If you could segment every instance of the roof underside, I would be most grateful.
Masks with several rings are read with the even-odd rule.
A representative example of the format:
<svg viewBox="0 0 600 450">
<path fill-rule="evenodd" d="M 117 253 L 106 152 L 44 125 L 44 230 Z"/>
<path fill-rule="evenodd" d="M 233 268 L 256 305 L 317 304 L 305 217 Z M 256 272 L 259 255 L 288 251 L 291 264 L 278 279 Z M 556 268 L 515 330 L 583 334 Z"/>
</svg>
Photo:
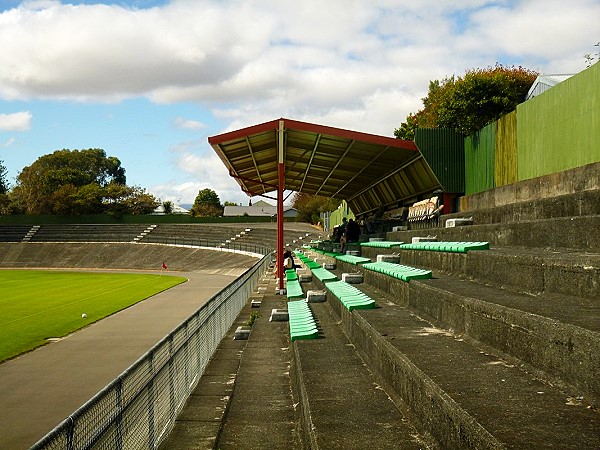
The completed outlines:
<svg viewBox="0 0 600 450">
<path fill-rule="evenodd" d="M 281 124 L 284 130 L 284 189 L 308 194 L 345 199 L 354 213 L 359 215 L 435 190 L 440 184 L 413 142 L 286 119 L 278 119 L 273 121 L 208 138 L 209 142 L 240 186 L 249 195 L 263 195 L 276 190 L 278 181 L 278 130 Z"/>
</svg>

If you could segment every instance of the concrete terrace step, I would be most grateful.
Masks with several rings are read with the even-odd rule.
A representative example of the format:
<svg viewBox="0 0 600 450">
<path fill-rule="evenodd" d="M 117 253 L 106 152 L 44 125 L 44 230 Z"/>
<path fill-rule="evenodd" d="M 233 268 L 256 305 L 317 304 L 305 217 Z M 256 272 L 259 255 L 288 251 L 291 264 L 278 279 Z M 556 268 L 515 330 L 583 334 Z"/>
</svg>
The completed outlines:
<svg viewBox="0 0 600 450">
<path fill-rule="evenodd" d="M 510 246 L 584 249 L 596 252 L 600 252 L 600 214 L 574 217 L 561 217 L 505 223 L 479 224 L 450 228 L 436 228 L 391 232 L 387 234 L 389 241 L 396 241 L 411 242 L 413 236 L 436 235 L 439 241 L 488 241 L 491 247 L 498 246 Z M 469 213 L 465 213 L 462 217 L 468 217 Z"/>
<path fill-rule="evenodd" d="M 375 260 L 379 254 L 394 254 L 399 256 L 401 263 L 417 267 L 424 267 L 434 271 L 434 275 L 439 272 L 461 276 L 523 292 L 535 294 L 553 292 L 569 295 L 596 298 L 600 284 L 600 253 L 569 249 L 549 249 L 514 247 L 498 247 L 483 251 L 472 251 L 467 254 L 416 250 L 369 248 L 362 247 L 363 255 Z"/>
<path fill-rule="evenodd" d="M 222 450 L 247 448 L 260 449 L 285 449 L 300 448 L 300 437 L 297 430 L 295 408 L 291 387 L 289 374 L 292 355 L 289 347 L 288 326 L 287 322 L 269 322 L 269 312 L 274 308 L 285 309 L 286 297 L 267 293 L 264 296 L 242 357 L 234 388 L 233 394 L 221 432 L 215 447 Z M 273 279 L 268 288 L 268 292 L 275 292 L 275 280 Z"/>
<path fill-rule="evenodd" d="M 300 394 L 299 400 L 303 417 L 304 431 L 308 436 L 308 441 L 304 448 L 337 449 L 419 449 L 428 448 L 425 438 L 420 434 L 407 416 L 394 403 L 375 381 L 370 371 L 358 355 L 355 349 L 343 333 L 329 307 L 326 303 L 311 303 L 311 309 L 323 328 L 323 338 L 309 341 L 295 341 L 292 347 L 295 354 L 293 372 L 297 390 Z"/>
<path fill-rule="evenodd" d="M 415 314 L 415 311 L 397 304 L 397 299 L 366 285 L 360 288 L 378 301 L 379 309 L 349 312 L 333 298 L 328 297 L 328 302 L 334 309 L 351 341 L 388 389 L 405 401 L 423 426 L 443 448 L 549 448 L 598 448 L 600 444 L 600 416 L 593 408 L 589 408 L 579 399 L 526 372 L 492 348 L 441 328 Z"/>
<path fill-rule="evenodd" d="M 600 371 L 600 329 L 600 302 L 595 298 L 568 296 L 563 294 L 545 293 L 533 296 L 438 273 L 430 280 L 414 280 L 408 283 L 393 279 L 387 275 L 364 270 L 364 281 L 394 297 L 397 303 L 413 308 L 443 327 L 479 340 L 520 360 L 535 370 L 542 371 L 545 377 L 556 383 L 570 385 L 577 396 L 584 395 L 591 403 L 600 404 L 600 380 L 597 376 Z M 337 275 L 346 269 L 342 266 L 336 270 Z"/>
</svg>

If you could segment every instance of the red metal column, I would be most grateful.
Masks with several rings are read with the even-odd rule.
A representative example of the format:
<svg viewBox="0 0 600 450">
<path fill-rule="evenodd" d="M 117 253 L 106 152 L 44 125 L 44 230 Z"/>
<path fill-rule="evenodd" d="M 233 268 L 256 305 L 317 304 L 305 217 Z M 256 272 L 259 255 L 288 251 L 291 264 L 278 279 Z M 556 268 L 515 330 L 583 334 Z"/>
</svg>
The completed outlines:
<svg viewBox="0 0 600 450">
<path fill-rule="evenodd" d="M 278 175 L 277 198 L 277 271 L 279 282 L 278 288 L 283 290 L 283 265 L 284 223 L 283 211 L 284 177 L 284 120 L 279 120 L 278 137 Z"/>
</svg>

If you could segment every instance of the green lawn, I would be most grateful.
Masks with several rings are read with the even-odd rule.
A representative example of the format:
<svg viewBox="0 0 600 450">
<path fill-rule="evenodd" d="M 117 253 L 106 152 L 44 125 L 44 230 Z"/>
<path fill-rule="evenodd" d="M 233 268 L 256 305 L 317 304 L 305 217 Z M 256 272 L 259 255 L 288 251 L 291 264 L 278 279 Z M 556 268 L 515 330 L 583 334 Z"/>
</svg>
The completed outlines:
<svg viewBox="0 0 600 450">
<path fill-rule="evenodd" d="M 49 271 L 24 270 L 0 270 L 0 362 L 44 344 L 48 338 L 61 337 L 185 281 L 185 278 L 165 275 L 126 274 Z"/>
</svg>

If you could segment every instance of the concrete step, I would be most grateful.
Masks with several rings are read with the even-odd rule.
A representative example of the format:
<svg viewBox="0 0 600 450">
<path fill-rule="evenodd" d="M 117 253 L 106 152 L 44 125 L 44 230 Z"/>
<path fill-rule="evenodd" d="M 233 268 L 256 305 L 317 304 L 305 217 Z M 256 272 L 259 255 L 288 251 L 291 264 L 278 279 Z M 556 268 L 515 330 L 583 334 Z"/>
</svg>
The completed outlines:
<svg viewBox="0 0 600 450">
<path fill-rule="evenodd" d="M 443 448 L 556 448 L 598 448 L 600 444 L 600 416 L 596 410 L 582 400 L 525 371 L 511 359 L 489 346 L 442 328 L 416 314 L 414 310 L 399 305 L 396 298 L 366 284 L 359 287 L 378 301 L 378 309 L 348 312 L 329 294 L 327 303 L 334 309 L 351 341 L 387 389 L 404 400 L 420 423 Z"/>
<path fill-rule="evenodd" d="M 414 449 L 430 448 L 425 437 L 419 433 L 409 417 L 404 404 L 396 405 L 375 380 L 372 374 L 342 331 L 327 303 L 310 303 L 311 310 L 322 328 L 322 338 L 315 340 L 295 341 L 292 345 L 295 357 L 294 376 L 302 412 L 304 430 L 308 437 L 306 448 L 335 449 L 387 449 L 391 448 Z"/>
<path fill-rule="evenodd" d="M 477 224 L 452 228 L 434 228 L 415 230 L 391 232 L 387 233 L 387 240 L 409 242 L 415 236 L 424 236 L 428 235 L 437 236 L 438 240 L 453 241 L 487 241 L 494 246 L 515 246 L 528 247 L 585 249 L 585 251 L 600 252 L 600 215 L 592 215 L 573 217 L 560 217 L 507 223 Z M 462 217 L 469 217 L 468 212 Z"/>
<path fill-rule="evenodd" d="M 555 293 L 582 297 L 597 298 L 600 285 L 600 254 L 566 249 L 549 250 L 538 248 L 506 247 L 498 247 L 487 250 L 456 253 L 419 250 L 407 250 L 396 248 L 386 249 L 367 247 L 361 247 L 362 255 L 375 261 L 378 254 L 398 254 L 401 264 L 430 269 L 437 273 L 453 274 L 517 291 L 538 295 L 542 293 Z M 356 266 L 342 266 L 349 270 Z"/>
<path fill-rule="evenodd" d="M 225 449 L 251 448 L 256 449 L 283 449 L 300 448 L 300 438 L 296 424 L 296 415 L 290 380 L 290 367 L 292 355 L 290 350 L 287 322 L 269 322 L 271 310 L 285 307 L 286 296 L 275 295 L 275 280 L 271 279 L 267 293 L 262 298 L 260 309 L 253 308 L 247 313 L 258 313 L 242 356 L 232 396 L 221 432 L 214 448 Z"/>
<path fill-rule="evenodd" d="M 409 307 L 433 321 L 439 326 L 481 341 L 518 360 L 520 364 L 526 364 L 531 371 L 539 371 L 553 383 L 568 386 L 575 396 L 584 395 L 589 402 L 600 405 L 600 360 L 597 356 L 600 352 L 600 302 L 597 298 L 571 296 L 558 293 L 545 293 L 534 295 L 515 292 L 491 285 L 486 285 L 463 278 L 436 273 L 431 280 L 414 280 L 409 283 L 393 279 L 388 276 L 363 269 L 359 266 L 352 266 L 353 270 L 363 272 L 365 283 L 377 288 L 390 295 L 397 304 Z M 336 270 L 337 277 L 350 268 L 341 263 Z M 504 273 L 507 278 L 512 273 L 507 269 Z"/>
<path fill-rule="evenodd" d="M 600 215 L 600 190 L 592 189 L 550 197 L 514 202 L 515 198 L 506 204 L 494 205 L 495 199 L 488 198 L 486 202 L 481 202 L 478 209 L 445 215 L 440 218 L 440 224 L 444 225 L 445 219 L 456 218 L 468 216 L 473 218 L 477 224 L 490 223 L 507 223 L 528 220 L 535 220 L 559 217 L 570 217 L 596 215 Z"/>
</svg>

